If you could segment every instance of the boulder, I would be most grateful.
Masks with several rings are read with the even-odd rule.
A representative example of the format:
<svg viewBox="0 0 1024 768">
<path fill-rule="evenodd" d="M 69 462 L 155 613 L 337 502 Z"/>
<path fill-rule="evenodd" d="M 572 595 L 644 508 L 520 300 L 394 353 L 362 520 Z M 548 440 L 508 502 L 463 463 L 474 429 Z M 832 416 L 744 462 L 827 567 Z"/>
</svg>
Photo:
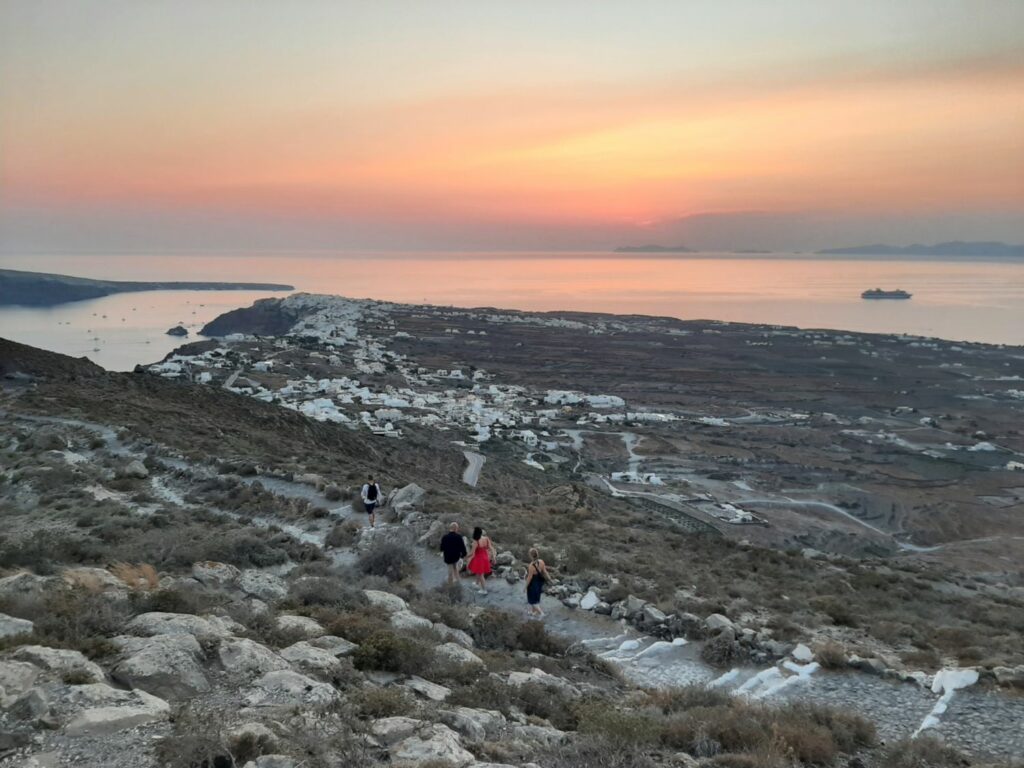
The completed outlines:
<svg viewBox="0 0 1024 768">
<path fill-rule="evenodd" d="M 327 650 L 316 647 L 305 641 L 301 641 L 279 651 L 280 657 L 303 672 L 323 680 L 331 680 L 342 673 L 343 666 L 336 655 Z"/>
<path fill-rule="evenodd" d="M 648 602 L 631 594 L 625 599 L 625 609 L 628 616 L 632 616 L 641 612 L 647 603 Z"/>
<path fill-rule="evenodd" d="M 104 680 L 104 672 L 98 665 L 90 661 L 78 651 L 52 648 L 36 645 L 19 647 L 14 653 L 12 658 L 18 661 L 28 662 L 61 678 L 67 678 L 72 677 L 80 681 L 99 683 Z"/>
<path fill-rule="evenodd" d="M 499 566 L 510 566 L 515 565 L 516 559 L 512 552 L 508 551 L 503 551 L 498 554 L 495 559 L 495 564 Z"/>
<path fill-rule="evenodd" d="M 583 595 L 577 592 L 563 598 L 561 602 L 567 607 L 574 609 L 579 608 Z"/>
<path fill-rule="evenodd" d="M 413 507 L 418 506 L 425 495 L 426 491 L 415 483 L 411 483 L 393 492 L 389 500 L 389 505 L 397 509 L 402 506 Z"/>
<path fill-rule="evenodd" d="M 593 609 L 594 613 L 601 615 L 611 615 L 612 611 L 612 606 L 608 603 L 604 601 L 600 601 L 595 605 Z"/>
<path fill-rule="evenodd" d="M 484 666 L 482 659 L 471 651 L 461 645 L 452 642 L 448 642 L 438 646 L 435 650 L 436 657 L 441 660 L 456 664 Z"/>
<path fill-rule="evenodd" d="M 534 747 L 554 747 L 566 743 L 569 738 L 568 734 L 555 728 L 533 725 L 514 725 L 511 729 L 511 735 L 513 739 L 523 742 Z"/>
<path fill-rule="evenodd" d="M 656 606 L 648 602 L 642 610 L 642 616 L 644 624 L 662 624 L 666 622 L 668 618 L 666 614 L 656 607 Z"/>
<path fill-rule="evenodd" d="M 255 677 L 264 675 L 270 672 L 289 669 L 289 665 L 287 661 L 267 647 L 246 638 L 230 638 L 221 642 L 218 651 L 218 657 L 224 670 L 231 675 L 242 677 Z"/>
<path fill-rule="evenodd" d="M 208 691 L 210 687 L 202 668 L 203 650 L 193 635 L 159 635 L 149 638 L 127 637 L 115 638 L 114 643 L 127 656 L 112 669 L 111 674 L 113 679 L 134 689 L 140 689 L 162 698 L 185 698 Z"/>
<path fill-rule="evenodd" d="M 38 599 L 47 589 L 54 578 L 41 576 L 26 572 L 20 572 L 0 579 L 0 600 Z"/>
<path fill-rule="evenodd" d="M 579 605 L 581 609 L 590 611 L 594 610 L 601 601 L 599 595 L 591 588 L 581 599 Z"/>
<path fill-rule="evenodd" d="M 712 632 L 717 632 L 723 629 L 734 629 L 734 624 L 729 618 L 721 614 L 715 613 L 710 615 L 704 620 L 704 624 L 707 629 Z"/>
<path fill-rule="evenodd" d="M 34 632 L 34 623 L 31 621 L 10 616 L 6 614 L 0 613 L 0 639 L 12 638 L 30 635 Z"/>
<path fill-rule="evenodd" d="M 204 585 L 213 588 L 226 589 L 235 586 L 240 576 L 240 570 L 233 565 L 212 561 L 195 562 L 192 567 L 192 577 Z"/>
<path fill-rule="evenodd" d="M 65 725 L 64 731 L 69 735 L 84 735 L 95 736 L 108 734 L 146 724 L 169 720 L 170 708 L 166 701 L 142 691 L 132 691 L 140 700 L 138 704 L 123 706 L 100 707 L 82 710 Z"/>
<path fill-rule="evenodd" d="M 482 742 L 489 738 L 496 738 L 507 723 L 506 718 L 499 711 L 477 709 L 462 707 L 456 707 L 452 709 L 443 710 L 437 714 L 441 722 L 457 731 L 463 736 L 473 742 Z"/>
<path fill-rule="evenodd" d="M 808 663 L 814 660 L 814 653 L 808 646 L 803 643 L 798 643 L 791 652 L 792 657 L 797 661 L 803 663 Z"/>
<path fill-rule="evenodd" d="M 434 630 L 446 641 L 454 642 L 465 648 L 473 648 L 475 644 L 471 636 L 462 630 L 456 629 L 440 622 L 435 622 L 432 626 Z"/>
<path fill-rule="evenodd" d="M 849 658 L 848 665 L 853 668 L 868 674 L 877 675 L 884 675 L 888 668 L 887 665 L 881 660 L 877 658 L 864 658 L 854 655 Z"/>
<path fill-rule="evenodd" d="M 351 655 L 359 646 L 343 638 L 331 635 L 324 635 L 310 640 L 307 642 L 312 647 L 326 651 L 339 658 Z"/>
<path fill-rule="evenodd" d="M 10 710 L 18 718 L 35 720 L 50 727 L 63 727 L 68 735 L 103 735 L 149 723 L 165 721 L 169 718 L 169 705 L 161 699 L 139 690 L 121 690 L 102 683 L 75 685 L 53 682 L 32 688 L 16 701 Z"/>
<path fill-rule="evenodd" d="M 238 748 L 246 744 L 250 748 L 256 744 L 261 752 L 271 753 L 278 749 L 278 742 L 277 735 L 265 724 L 258 722 L 246 722 L 232 728 L 228 734 L 228 744 L 237 752 L 242 750 Z"/>
<path fill-rule="evenodd" d="M 281 615 L 277 617 L 276 624 L 277 628 L 282 631 L 299 635 L 307 639 L 311 639 L 326 634 L 325 630 L 318 622 L 311 618 L 303 616 L 293 615 Z"/>
<path fill-rule="evenodd" d="M 405 600 L 398 596 L 385 591 L 366 589 L 363 593 L 372 607 L 377 608 L 387 613 L 395 613 L 408 610 L 408 605 Z"/>
<path fill-rule="evenodd" d="M 407 610 L 391 614 L 390 619 L 391 626 L 399 630 L 432 629 L 433 623 L 428 619 L 419 616 Z"/>
<path fill-rule="evenodd" d="M 149 475 L 149 471 L 141 461 L 136 459 L 128 463 L 122 470 L 121 476 L 139 479 L 146 479 Z"/>
<path fill-rule="evenodd" d="M 402 686 L 421 696 L 430 700 L 438 702 L 446 700 L 452 691 L 448 688 L 428 681 L 417 676 L 413 676 L 403 682 Z"/>
<path fill-rule="evenodd" d="M 41 673 L 40 668 L 28 662 L 10 661 L 0 661 L 0 708 L 5 707 L 10 702 L 33 687 Z"/>
<path fill-rule="evenodd" d="M 274 601 L 284 598 L 288 592 L 287 584 L 280 577 L 254 569 L 248 569 L 241 572 L 238 579 L 237 587 L 246 594 L 264 601 Z"/>
<path fill-rule="evenodd" d="M 507 684 L 513 687 L 519 687 L 526 684 L 538 684 L 555 688 L 571 696 L 580 696 L 580 691 L 568 681 L 563 678 L 549 674 L 538 668 L 533 668 L 529 673 L 516 671 L 508 673 Z"/>
<path fill-rule="evenodd" d="M 395 716 L 378 719 L 374 721 L 371 727 L 371 732 L 376 739 L 386 746 L 408 738 L 429 724 L 424 721 L 402 716 Z"/>
<path fill-rule="evenodd" d="M 1024 665 L 1020 665 L 1015 667 L 998 666 L 993 669 L 993 676 L 998 685 L 1014 687 L 1024 688 Z"/>
<path fill-rule="evenodd" d="M 694 614 L 686 612 L 682 612 L 673 615 L 669 620 L 668 624 L 672 633 L 678 636 L 684 636 L 691 639 L 702 637 L 705 633 L 705 624 L 699 617 Z"/>
<path fill-rule="evenodd" d="M 337 702 L 341 694 L 331 685 L 289 670 L 282 670 L 268 673 L 256 681 L 244 700 L 248 706 L 259 707 L 312 708 L 326 708 Z"/>
<path fill-rule="evenodd" d="M 457 734 L 445 725 L 434 724 L 420 730 L 396 744 L 389 751 L 393 763 L 419 763 L 430 762 L 449 765 L 455 768 L 464 768 L 475 761 L 475 757 L 462 747 Z"/>
<path fill-rule="evenodd" d="M 232 620 L 213 616 L 201 617 L 189 614 L 151 612 L 137 616 L 127 624 L 126 629 L 130 634 L 146 637 L 171 634 L 189 634 L 200 640 L 217 640 L 227 638 L 246 629 Z"/>
</svg>

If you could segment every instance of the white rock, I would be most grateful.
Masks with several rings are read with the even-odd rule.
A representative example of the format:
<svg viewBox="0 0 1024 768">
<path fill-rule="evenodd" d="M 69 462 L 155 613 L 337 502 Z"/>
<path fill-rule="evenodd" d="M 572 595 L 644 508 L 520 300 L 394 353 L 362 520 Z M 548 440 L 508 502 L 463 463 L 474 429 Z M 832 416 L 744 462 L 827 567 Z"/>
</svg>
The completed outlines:
<svg viewBox="0 0 1024 768">
<path fill-rule="evenodd" d="M 53 579 L 49 577 L 38 576 L 28 572 L 21 572 L 0 579 L 0 599 L 37 598 L 45 592 Z"/>
<path fill-rule="evenodd" d="M 443 710 L 437 714 L 441 722 L 456 730 L 465 737 L 474 742 L 482 742 L 488 738 L 496 738 L 507 722 L 503 714 L 496 711 L 460 707 L 450 709 Z"/>
<path fill-rule="evenodd" d="M 374 721 L 371 727 L 372 734 L 384 745 L 389 745 L 410 737 L 428 724 L 424 721 L 402 716 L 396 716 L 378 719 Z"/>
<path fill-rule="evenodd" d="M 398 763 L 405 762 L 414 763 L 431 762 L 446 763 L 457 768 L 464 768 L 475 761 L 475 757 L 462 747 L 456 733 L 446 726 L 435 724 L 428 729 L 424 729 L 394 745 L 390 751 L 392 762 Z"/>
<path fill-rule="evenodd" d="M 484 666 L 482 659 L 471 651 L 457 643 L 449 642 L 438 646 L 435 650 L 435 655 L 439 658 L 452 663 Z"/>
<path fill-rule="evenodd" d="M 324 635 L 308 641 L 309 645 L 326 651 L 339 658 L 351 655 L 359 646 L 343 638 L 331 635 Z"/>
<path fill-rule="evenodd" d="M 402 683 L 402 686 L 427 699 L 440 702 L 446 700 L 452 691 L 448 688 L 428 681 L 416 676 L 412 676 L 407 680 Z"/>
<path fill-rule="evenodd" d="M 225 671 L 231 675 L 245 677 L 254 677 L 264 675 L 272 671 L 285 670 L 289 668 L 288 662 L 265 646 L 245 638 L 230 638 L 221 642 L 217 652 L 221 664 Z"/>
<path fill-rule="evenodd" d="M 289 670 L 282 670 L 268 673 L 255 682 L 253 689 L 245 698 L 245 703 L 250 706 L 264 707 L 269 706 L 292 707 L 303 708 L 307 707 L 322 708 L 334 704 L 340 697 L 338 691 L 331 685 Z"/>
<path fill-rule="evenodd" d="M 408 605 L 405 600 L 398 596 L 384 591 L 367 589 L 362 591 L 372 607 L 380 609 L 388 613 L 395 613 L 408 610 Z"/>
<path fill-rule="evenodd" d="M 14 617 L 0 613 L 0 639 L 5 638 L 10 638 L 29 635 L 34 631 L 34 623 L 31 621 Z"/>
<path fill-rule="evenodd" d="M 41 673 L 40 668 L 27 662 L 11 661 L 0 661 L 0 709 L 6 706 L 16 698 L 33 687 Z"/>
<path fill-rule="evenodd" d="M 237 631 L 245 630 L 241 625 L 218 617 L 201 617 L 189 614 L 151 612 L 137 616 L 127 624 L 126 629 L 129 633 L 140 636 L 150 636 L 170 634 L 183 634 L 192 635 L 201 640 L 206 639 L 216 640 L 230 637 Z"/>
<path fill-rule="evenodd" d="M 78 651 L 37 646 L 24 646 L 17 649 L 12 656 L 15 660 L 27 662 L 48 671 L 61 678 L 69 676 L 79 677 L 88 682 L 99 683 L 104 680 L 104 672 L 98 665 L 90 661 Z"/>
<path fill-rule="evenodd" d="M 149 471 L 140 460 L 132 460 L 123 470 L 123 476 L 141 479 L 146 479 L 149 475 Z"/>
<path fill-rule="evenodd" d="M 434 626 L 431 621 L 406 610 L 393 613 L 390 617 L 390 624 L 396 629 L 403 630 L 430 629 Z"/>
<path fill-rule="evenodd" d="M 90 708 L 82 710 L 67 723 L 64 729 L 68 735 L 88 735 L 92 736 L 108 734 L 146 724 L 164 721 L 169 718 L 170 708 L 166 702 L 143 691 L 132 691 L 140 703 L 133 705 Z"/>
<path fill-rule="evenodd" d="M 554 687 L 572 696 L 580 696 L 579 690 L 568 681 L 563 678 L 549 674 L 538 668 L 534 668 L 529 673 L 516 671 L 508 673 L 507 684 L 513 687 L 519 687 L 526 684 L 537 684 Z"/>
<path fill-rule="evenodd" d="M 289 615 L 281 615 L 277 617 L 276 626 L 280 630 L 297 634 L 309 639 L 324 635 L 325 631 L 321 625 L 313 619 L 305 616 Z"/>
<path fill-rule="evenodd" d="M 792 657 L 799 662 L 806 663 L 813 661 L 814 657 L 813 651 L 806 645 L 800 642 L 793 650 L 791 653 Z"/>
<path fill-rule="evenodd" d="M 734 628 L 733 622 L 727 617 L 721 614 L 716 613 L 708 616 L 704 621 L 706 627 L 712 631 L 718 631 L 727 628 Z"/>
<path fill-rule="evenodd" d="M 207 587 L 226 588 L 234 586 L 239 579 L 241 571 L 233 565 L 212 561 L 194 562 L 192 569 L 192 577 Z"/>
<path fill-rule="evenodd" d="M 441 622 L 434 622 L 433 628 L 444 640 L 453 642 L 470 649 L 476 645 L 471 636 L 467 633 L 461 630 L 453 628 Z"/>
<path fill-rule="evenodd" d="M 586 593 L 580 601 L 579 606 L 581 609 L 591 611 L 601 602 L 599 595 L 592 589 Z"/>
<path fill-rule="evenodd" d="M 259 757 L 252 761 L 247 762 L 243 768 L 298 768 L 299 764 L 290 756 L 278 754 L 267 754 Z"/>
<path fill-rule="evenodd" d="M 254 569 L 249 569 L 241 572 L 237 585 L 239 589 L 249 595 L 265 601 L 274 601 L 284 598 L 288 593 L 287 585 L 280 577 Z"/>
<path fill-rule="evenodd" d="M 316 647 L 305 641 L 301 641 L 281 650 L 280 656 L 294 666 L 305 672 L 322 679 L 330 680 L 342 672 L 343 666 L 337 656 L 329 651 Z"/>
</svg>

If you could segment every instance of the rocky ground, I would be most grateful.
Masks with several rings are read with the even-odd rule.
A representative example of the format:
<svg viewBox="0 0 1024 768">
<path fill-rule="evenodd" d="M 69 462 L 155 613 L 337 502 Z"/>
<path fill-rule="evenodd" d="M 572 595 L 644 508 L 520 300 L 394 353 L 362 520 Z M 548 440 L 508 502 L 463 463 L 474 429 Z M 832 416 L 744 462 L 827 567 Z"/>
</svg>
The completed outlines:
<svg viewBox="0 0 1024 768">
<path fill-rule="evenodd" d="M 296 766 L 303 765 L 778 766 L 800 764 L 886 766 L 1010 764 L 1021 753 L 1022 607 L 1012 566 L 905 548 L 950 526 L 908 530 L 913 514 L 886 515 L 866 481 L 882 466 L 910 498 L 941 499 L 912 449 L 852 436 L 854 385 L 826 405 L 841 424 L 794 406 L 813 381 L 776 391 L 756 386 L 727 410 L 707 383 L 703 403 L 652 357 L 653 376 L 627 385 L 628 357 L 663 323 L 655 349 L 698 332 L 663 321 L 573 317 L 525 316 L 302 301 L 298 335 L 282 334 L 280 313 L 261 309 L 261 323 L 277 323 L 274 338 L 239 337 L 189 346 L 151 372 L 112 375 L 86 363 L 0 341 L 2 478 L 0 485 L 0 766 Z M 1010 487 L 1018 409 L 996 397 L 951 416 L 940 465 L 958 472 L 958 493 Z M 435 543 L 451 518 L 487 527 L 501 551 L 488 596 L 445 588 Z M 535 543 L 556 571 L 544 624 L 522 620 L 522 573 L 527 548 Z M 819 496 L 831 481 L 815 451 L 828 435 L 853 454 L 846 498 Z M 369 470 L 380 476 L 390 497 L 381 527 L 368 530 L 353 494 Z M 792 531 L 836 528 L 839 512 L 800 508 L 801 500 L 833 504 L 852 518 L 834 547 L 818 533 L 812 549 Z M 867 386 L 875 419 L 926 419 Z M 996 371 L 1013 353 L 984 347 L 961 358 Z M 732 523 L 702 508 L 729 503 L 769 526 Z M 708 325 L 716 360 L 746 347 Z M 986 505 L 997 511 L 974 524 L 996 530 L 1014 505 Z M 943 403 L 985 386 L 975 369 Z M 781 487 L 768 480 L 784 466 L 805 473 Z M 535 376 L 525 377 L 519 344 L 531 344 Z M 619 350 L 600 366 L 588 357 L 602 346 Z M 980 429 L 997 449 L 974 451 Z M 581 369 L 607 377 L 581 387 Z M 933 389 L 939 373 L 920 373 L 923 389 Z M 474 477 L 464 484 L 467 452 Z"/>
</svg>

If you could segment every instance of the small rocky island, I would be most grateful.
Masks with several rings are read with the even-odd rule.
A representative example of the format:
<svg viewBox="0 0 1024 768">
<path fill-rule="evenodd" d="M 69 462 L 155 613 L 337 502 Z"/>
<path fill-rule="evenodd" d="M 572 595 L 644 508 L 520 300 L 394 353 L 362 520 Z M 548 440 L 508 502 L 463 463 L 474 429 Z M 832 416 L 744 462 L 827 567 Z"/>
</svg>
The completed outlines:
<svg viewBox="0 0 1024 768">
<path fill-rule="evenodd" d="M 186 328 L 181 325 L 176 325 L 166 331 L 166 335 L 182 337 L 188 336 L 188 332 Z"/>
<path fill-rule="evenodd" d="M 190 290 L 213 291 L 239 290 L 260 291 L 291 291 L 295 289 L 291 285 L 268 283 L 221 282 L 136 282 L 97 280 L 61 275 L 14 270 L 0 269 L 0 305 L 51 306 L 69 302 L 98 298 L 116 293 L 167 290 Z"/>
</svg>

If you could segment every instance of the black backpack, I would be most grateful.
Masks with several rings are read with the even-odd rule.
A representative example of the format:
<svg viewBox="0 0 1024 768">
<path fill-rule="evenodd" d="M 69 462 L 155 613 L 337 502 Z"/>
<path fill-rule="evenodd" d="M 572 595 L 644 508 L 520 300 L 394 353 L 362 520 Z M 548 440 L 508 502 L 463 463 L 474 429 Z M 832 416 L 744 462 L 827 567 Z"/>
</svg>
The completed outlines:
<svg viewBox="0 0 1024 768">
<path fill-rule="evenodd" d="M 378 497 L 378 488 L 376 483 L 371 483 L 368 485 L 367 496 L 368 501 L 376 501 Z"/>
</svg>

